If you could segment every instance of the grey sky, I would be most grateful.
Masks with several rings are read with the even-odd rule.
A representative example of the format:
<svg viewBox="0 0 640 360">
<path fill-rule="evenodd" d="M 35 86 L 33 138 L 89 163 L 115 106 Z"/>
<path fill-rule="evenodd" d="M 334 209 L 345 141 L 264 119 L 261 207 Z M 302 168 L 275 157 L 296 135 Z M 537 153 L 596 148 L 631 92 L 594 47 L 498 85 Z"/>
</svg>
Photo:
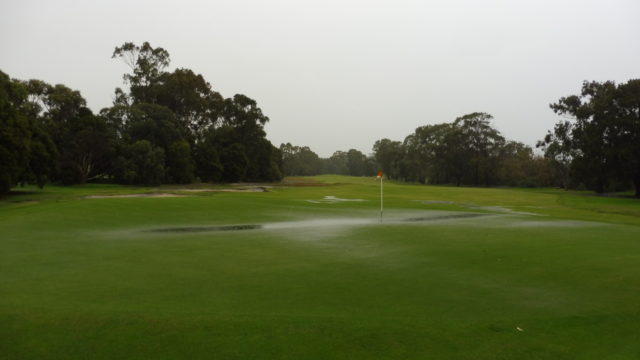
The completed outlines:
<svg viewBox="0 0 640 360">
<path fill-rule="evenodd" d="M 16 79 L 36 78 L 80 90 L 94 111 L 110 105 L 115 86 L 122 86 L 122 75 L 129 68 L 110 57 L 114 47 L 128 41 L 150 43 L 170 51 L 172 67 L 187 67 L 202 75 L 226 98 L 240 92 L 255 99 L 272 121 L 267 125 L 268 138 L 277 146 L 282 142 L 309 146 L 321 156 L 328 156 L 334 151 L 355 148 L 369 154 L 375 141 L 384 137 L 400 141 L 418 126 L 452 121 L 458 116 L 479 110 L 494 115 L 494 124 L 507 138 L 534 145 L 557 120 L 547 105 L 562 96 L 577 93 L 583 80 L 613 80 L 621 82 L 640 77 L 640 0 L 476 1 L 306 1 L 298 0 L 262 1 L 58 1 L 0 0 L 0 69 Z"/>
</svg>

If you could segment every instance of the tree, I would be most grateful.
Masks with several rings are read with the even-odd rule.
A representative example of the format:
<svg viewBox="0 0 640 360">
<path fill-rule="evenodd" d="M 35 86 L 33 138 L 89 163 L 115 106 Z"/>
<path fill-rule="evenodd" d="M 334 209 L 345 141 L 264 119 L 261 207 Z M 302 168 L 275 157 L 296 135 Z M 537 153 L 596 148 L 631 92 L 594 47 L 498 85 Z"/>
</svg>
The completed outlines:
<svg viewBox="0 0 640 360">
<path fill-rule="evenodd" d="M 327 159 L 323 159 L 323 165 L 322 172 L 327 174 L 331 174 L 348 175 L 349 171 L 347 163 L 347 153 L 343 151 L 336 151 Z"/>
<path fill-rule="evenodd" d="M 571 143 L 571 130 L 572 126 L 569 121 L 561 121 L 555 125 L 553 132 L 549 131 L 543 140 L 538 142 L 536 146 L 543 149 L 545 158 L 549 161 L 552 176 L 555 180 L 555 185 L 567 190 L 571 185 L 571 170 L 572 160 L 577 156 L 577 151 L 573 147 Z"/>
<path fill-rule="evenodd" d="M 609 190 L 615 190 L 633 184 L 636 190 L 636 196 L 640 198 L 640 143 L 640 78 L 617 86 L 613 81 L 602 82 L 583 82 L 581 94 L 561 98 L 558 102 L 550 105 L 556 114 L 570 117 L 573 121 L 564 120 L 556 125 L 553 132 L 549 132 L 540 144 L 548 155 L 563 158 L 571 162 L 570 175 L 575 179 L 580 179 L 587 187 L 599 193 Z"/>
<path fill-rule="evenodd" d="M 378 140 L 374 146 L 374 155 L 377 163 L 389 177 L 398 180 L 437 184 L 474 185 L 490 186 L 499 184 L 521 186 L 533 186 L 550 183 L 549 159 L 535 157 L 531 148 L 520 143 L 507 141 L 491 124 L 492 115 L 486 113 L 476 112 L 459 117 L 453 122 L 421 126 L 405 138 L 403 143 L 386 139 Z"/>
<path fill-rule="evenodd" d="M 28 165 L 29 140 L 31 136 L 28 124 L 28 120 L 23 114 L 18 111 L 19 106 L 26 98 L 26 92 L 23 88 L 11 81 L 8 75 L 0 71 L 0 194 L 8 192 L 17 182 L 21 174 Z"/>
<path fill-rule="evenodd" d="M 223 180 L 230 182 L 235 182 L 244 180 L 246 175 L 249 160 L 246 156 L 244 146 L 239 143 L 234 143 L 229 146 L 222 149 L 221 156 L 220 156 L 222 165 L 224 169 Z"/>
<path fill-rule="evenodd" d="M 238 157 L 239 160 L 246 159 L 246 166 L 244 174 L 240 178 L 251 181 L 271 181 L 280 179 L 282 175 L 279 163 L 280 152 L 266 138 L 264 126 L 269 120 L 258 106 L 256 101 L 242 94 L 237 94 L 232 98 L 225 99 L 223 111 L 223 125 L 218 130 L 224 129 L 225 136 L 224 140 L 226 151 L 234 154 L 241 149 L 244 153 L 244 157 Z M 225 172 L 230 171 L 223 159 L 223 165 Z M 233 143 L 240 145 L 231 150 Z M 224 157 L 221 151 L 221 159 Z M 233 174 L 237 173 L 234 169 Z"/>
<path fill-rule="evenodd" d="M 452 139 L 451 134 L 453 130 L 452 124 L 445 124 L 428 125 L 416 128 L 415 132 L 404 139 L 403 147 L 405 148 L 406 156 L 403 162 L 404 178 L 410 181 L 417 181 L 423 183 L 444 183 L 450 180 L 448 178 L 447 159 L 452 156 L 449 153 L 454 149 L 449 149 L 447 141 Z"/>
<path fill-rule="evenodd" d="M 636 192 L 635 196 L 640 198 L 640 79 L 634 79 L 618 86 L 617 93 L 618 104 L 620 109 L 620 137 L 619 141 L 620 145 L 619 150 L 620 167 L 617 175 L 625 179 L 630 179 L 634 186 Z"/>
<path fill-rule="evenodd" d="M 59 161 L 59 153 L 54 143 L 47 132 L 37 123 L 35 119 L 31 119 L 31 134 L 29 154 L 29 162 L 27 171 L 23 172 L 21 182 L 35 182 L 39 188 L 43 188 L 47 182 L 51 181 L 58 171 Z"/>
<path fill-rule="evenodd" d="M 540 170 L 534 164 L 535 159 L 532 148 L 522 143 L 514 141 L 508 141 L 500 150 L 500 166 L 498 170 L 498 183 L 510 186 L 531 187 L 535 186 L 539 183 L 537 179 L 538 175 L 536 170 Z"/>
<path fill-rule="evenodd" d="M 395 179 L 399 179 L 400 175 L 401 163 L 404 156 L 404 149 L 401 142 L 397 141 L 392 141 L 387 138 L 376 141 L 373 147 L 374 156 L 379 167 L 389 178 Z"/>
<path fill-rule="evenodd" d="M 167 108 L 160 105 L 143 103 L 131 106 L 128 110 L 127 116 L 127 120 L 124 126 L 124 139 L 129 143 L 133 143 L 140 140 L 147 140 L 155 146 L 163 148 L 166 152 L 173 143 L 182 139 L 183 137 L 180 127 L 173 113 Z"/>
<path fill-rule="evenodd" d="M 195 167 L 190 144 L 185 138 L 181 127 L 171 110 L 164 106 L 155 104 L 141 103 L 130 106 L 116 105 L 109 111 L 103 111 L 109 123 L 115 124 L 121 128 L 121 144 L 120 156 L 127 162 L 132 161 L 132 149 L 130 145 L 145 141 L 149 142 L 154 150 L 157 148 L 162 149 L 162 167 L 163 175 L 160 182 L 179 183 L 189 183 L 195 180 Z M 145 179 L 153 180 L 124 180 L 130 183 L 131 181 L 142 182 L 156 182 L 155 175 L 151 177 L 145 175 Z M 142 145 L 138 145 L 139 149 L 148 150 Z M 122 175 L 117 178 L 123 179 Z M 118 116 L 122 120 L 117 120 Z"/>
<path fill-rule="evenodd" d="M 223 97 L 218 93 L 212 90 L 210 85 L 200 74 L 196 75 L 191 69 L 177 69 L 171 73 L 163 73 L 159 78 L 157 88 L 157 94 L 156 103 L 165 106 L 173 112 L 178 122 L 184 130 L 184 133 L 193 137 L 196 139 L 200 139 L 208 129 L 217 125 L 220 119 L 223 105 Z"/>
<path fill-rule="evenodd" d="M 106 177 L 110 169 L 114 152 L 113 139 L 104 119 L 94 115 L 87 109 L 74 118 L 68 121 L 61 135 L 60 173 L 59 177 L 62 182 L 68 184 L 85 183 L 90 180 Z"/>
<path fill-rule="evenodd" d="M 91 112 L 80 92 L 61 84 L 51 85 L 36 79 L 26 81 L 12 80 L 0 71 L 0 141 L 0 154 L 2 158 L 0 165 L 0 192 L 6 192 L 17 183 L 36 182 L 40 187 L 50 180 L 71 184 L 99 179 L 114 180 L 127 183 L 193 182 L 196 174 L 206 181 L 230 180 L 271 181 L 282 178 L 282 153 L 266 137 L 264 126 L 269 120 L 254 100 L 240 93 L 226 99 L 213 89 L 203 76 L 185 68 L 166 71 L 170 63 L 170 54 L 161 47 L 152 47 L 147 41 L 139 45 L 127 42 L 115 48 L 112 57 L 123 60 L 132 70 L 123 76 L 127 89 L 116 88 L 113 106 L 101 110 L 97 116 Z M 149 168 L 142 162 L 149 160 Z M 143 151 L 141 155 L 136 155 L 137 150 Z"/>
<path fill-rule="evenodd" d="M 139 140 L 132 144 L 125 147 L 123 156 L 118 157 L 115 163 L 115 171 L 116 181 L 127 184 L 150 185 L 157 185 L 163 182 L 165 175 L 165 170 L 164 166 L 165 160 L 165 154 L 162 148 L 153 146 L 148 140 Z"/>
<path fill-rule="evenodd" d="M 474 185 L 491 185 L 495 180 L 497 173 L 499 152 L 505 141 L 498 131 L 491 126 L 490 121 L 493 117 L 486 113 L 477 112 L 465 115 L 456 119 L 453 125 L 460 133 L 464 152 L 468 160 L 468 167 L 469 171 L 465 174 L 465 182 Z"/>
<path fill-rule="evenodd" d="M 130 85 L 130 93 L 127 97 L 121 89 L 116 89 L 116 98 L 123 102 L 130 102 L 131 104 L 142 103 L 154 103 L 157 95 L 157 84 L 165 68 L 169 66 L 170 62 L 170 54 L 164 49 L 159 47 L 154 49 L 148 42 L 144 42 L 141 46 L 136 45 L 130 42 L 127 42 L 119 47 L 116 47 L 111 58 L 119 58 L 132 69 L 132 74 L 125 74 L 123 78 L 126 84 Z"/>
<path fill-rule="evenodd" d="M 28 92 L 28 97 L 23 107 L 24 111 L 29 116 L 33 137 L 31 141 L 33 146 L 28 173 L 24 175 L 25 180 L 34 179 L 41 186 L 49 179 L 59 180 L 67 184 L 84 183 L 89 180 L 105 176 L 108 172 L 111 164 L 114 138 L 103 118 L 95 116 L 86 106 L 86 101 L 78 90 L 73 90 L 61 84 L 51 85 L 39 80 L 32 80 L 21 82 Z"/>
<path fill-rule="evenodd" d="M 194 173 L 195 165 L 191 155 L 191 148 L 189 144 L 186 140 L 182 139 L 171 144 L 167 153 L 166 164 L 167 170 L 168 182 L 184 184 L 193 182 L 195 178 Z"/>
<path fill-rule="evenodd" d="M 129 144 L 145 139 L 164 150 L 167 163 L 168 181 L 184 182 L 194 178 L 191 164 L 195 164 L 195 172 L 203 179 L 210 181 L 221 178 L 238 180 L 265 181 L 278 180 L 282 177 L 280 151 L 267 140 L 264 126 L 269 120 L 253 99 L 241 94 L 225 99 L 213 89 L 203 76 L 183 67 L 170 72 L 164 70 L 170 65 L 170 54 L 162 48 L 154 48 L 147 41 L 140 46 L 129 42 L 115 48 L 112 58 L 122 59 L 133 71 L 124 75 L 125 84 L 129 86 L 129 93 L 118 87 L 113 107 L 102 112 L 108 123 L 112 124 L 122 143 Z M 232 167 L 228 160 L 234 157 L 242 163 Z M 177 171 L 188 171 L 185 176 L 178 176 Z M 171 163 L 177 161 L 177 155 L 180 159 L 179 164 Z"/>
<path fill-rule="evenodd" d="M 355 149 L 351 149 L 347 151 L 347 166 L 349 175 L 354 176 L 365 176 L 367 157 L 363 153 Z"/>
<path fill-rule="evenodd" d="M 196 144 L 195 152 L 196 170 L 197 175 L 202 181 L 209 182 L 213 182 L 221 180 L 224 169 L 220 161 L 219 153 L 216 142 L 215 132 L 211 128 L 204 136 L 202 140 Z"/>
<path fill-rule="evenodd" d="M 287 176 L 307 176 L 316 175 L 320 173 L 322 169 L 322 164 L 319 156 L 308 147 L 295 146 L 289 143 L 285 144 L 281 144 L 279 151 L 282 153 L 283 173 Z"/>
</svg>

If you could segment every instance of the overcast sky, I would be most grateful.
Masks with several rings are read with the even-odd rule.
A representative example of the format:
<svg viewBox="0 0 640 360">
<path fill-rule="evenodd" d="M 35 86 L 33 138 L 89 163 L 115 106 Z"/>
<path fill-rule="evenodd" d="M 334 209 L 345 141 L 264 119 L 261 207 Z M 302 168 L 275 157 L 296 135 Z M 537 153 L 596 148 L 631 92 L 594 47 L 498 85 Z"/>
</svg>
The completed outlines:
<svg viewBox="0 0 640 360">
<path fill-rule="evenodd" d="M 202 74 L 225 98 L 240 92 L 256 100 L 270 120 L 266 128 L 270 140 L 277 146 L 283 142 L 309 146 L 322 157 L 351 147 L 370 154 L 373 143 L 382 137 L 401 141 L 418 126 L 453 121 L 456 117 L 475 111 L 492 113 L 495 125 L 507 138 L 534 145 L 558 119 L 547 106 L 562 96 L 578 93 L 583 80 L 614 80 L 620 83 L 640 76 L 640 0 L 545 0 L 371 1 L 238 0 L 220 1 L 56 1 L 0 0 L 0 70 L 17 79 L 35 78 L 79 89 L 94 112 L 111 105 L 114 87 L 122 86 L 122 74 L 128 71 L 126 64 L 111 58 L 114 47 L 128 41 L 163 47 L 171 53 L 171 68 L 186 67 Z"/>
</svg>

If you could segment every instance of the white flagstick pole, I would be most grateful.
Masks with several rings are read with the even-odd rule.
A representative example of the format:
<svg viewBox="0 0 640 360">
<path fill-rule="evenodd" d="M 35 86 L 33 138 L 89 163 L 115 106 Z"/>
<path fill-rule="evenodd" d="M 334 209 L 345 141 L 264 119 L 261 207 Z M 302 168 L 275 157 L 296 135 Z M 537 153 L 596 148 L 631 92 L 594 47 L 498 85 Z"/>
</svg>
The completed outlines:
<svg viewBox="0 0 640 360">
<path fill-rule="evenodd" d="M 384 175 L 382 175 L 380 179 L 381 183 L 380 194 L 380 222 L 382 222 L 383 218 L 383 181 Z"/>
</svg>

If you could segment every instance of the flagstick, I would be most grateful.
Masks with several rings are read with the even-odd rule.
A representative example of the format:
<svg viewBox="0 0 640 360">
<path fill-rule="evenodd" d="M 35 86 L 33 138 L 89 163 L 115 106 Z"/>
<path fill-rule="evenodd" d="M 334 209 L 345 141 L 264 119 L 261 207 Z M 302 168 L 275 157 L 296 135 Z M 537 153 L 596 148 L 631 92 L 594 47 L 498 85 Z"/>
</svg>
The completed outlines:
<svg viewBox="0 0 640 360">
<path fill-rule="evenodd" d="M 383 218 L 383 178 L 384 174 L 380 179 L 381 183 L 380 194 L 380 221 L 382 224 Z"/>
</svg>

